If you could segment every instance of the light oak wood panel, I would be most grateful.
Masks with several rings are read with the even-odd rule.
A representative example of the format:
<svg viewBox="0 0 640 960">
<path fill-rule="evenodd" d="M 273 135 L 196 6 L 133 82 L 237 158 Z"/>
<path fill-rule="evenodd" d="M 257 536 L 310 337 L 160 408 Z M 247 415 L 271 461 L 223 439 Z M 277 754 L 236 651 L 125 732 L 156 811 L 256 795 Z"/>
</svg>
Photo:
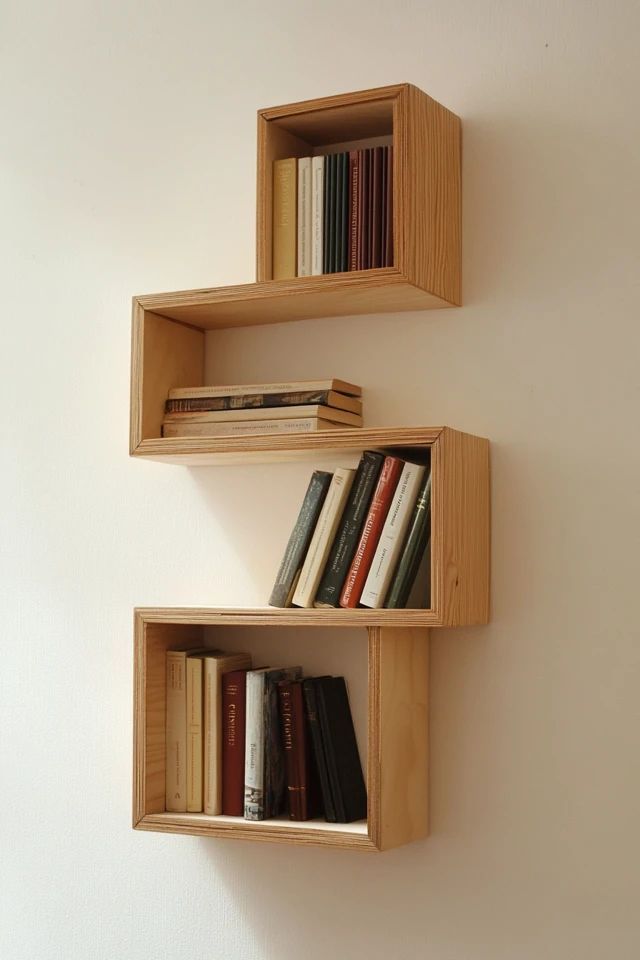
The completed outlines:
<svg viewBox="0 0 640 960">
<path fill-rule="evenodd" d="M 267 122 L 273 122 L 314 145 L 328 144 L 345 140 L 369 138 L 386 135 L 392 132 L 392 102 L 402 91 L 406 85 L 401 84 L 303 101 L 259 110 L 259 115 Z"/>
</svg>

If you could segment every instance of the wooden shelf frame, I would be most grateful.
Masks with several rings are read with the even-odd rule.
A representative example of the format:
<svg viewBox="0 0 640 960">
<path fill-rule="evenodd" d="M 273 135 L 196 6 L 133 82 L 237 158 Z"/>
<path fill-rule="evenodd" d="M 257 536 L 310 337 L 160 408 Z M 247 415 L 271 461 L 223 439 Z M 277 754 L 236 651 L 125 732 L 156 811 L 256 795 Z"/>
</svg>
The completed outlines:
<svg viewBox="0 0 640 960">
<path fill-rule="evenodd" d="M 228 627 L 255 626 L 263 611 L 234 611 L 221 609 L 151 608 L 134 611 L 134 731 L 133 826 L 137 829 L 204 836 L 317 845 L 379 852 L 428 836 L 428 630 L 424 628 L 381 627 L 358 620 L 367 631 L 368 661 L 367 776 L 368 811 L 366 823 L 334 825 L 318 821 L 296 824 L 283 820 L 252 822 L 230 817 L 166 813 L 165 808 L 165 760 L 166 650 L 171 649 L 194 649 L 208 645 L 206 627 L 224 625 Z M 297 617 L 302 611 L 271 611 L 266 620 L 291 630 L 293 654 L 297 626 L 326 625 L 322 618 Z"/>
</svg>

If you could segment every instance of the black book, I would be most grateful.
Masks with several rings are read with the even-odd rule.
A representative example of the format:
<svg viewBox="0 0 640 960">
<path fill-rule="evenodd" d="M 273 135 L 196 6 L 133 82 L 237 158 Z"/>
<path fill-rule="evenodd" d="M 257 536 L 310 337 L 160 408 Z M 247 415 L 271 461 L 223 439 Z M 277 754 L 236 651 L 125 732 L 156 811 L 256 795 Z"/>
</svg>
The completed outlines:
<svg viewBox="0 0 640 960">
<path fill-rule="evenodd" d="M 291 533 L 269 600 L 269 605 L 276 607 L 284 607 L 291 606 L 291 601 L 312 535 L 332 477 L 331 473 L 314 470 L 295 524 Z"/>
<path fill-rule="evenodd" d="M 410 520 L 408 529 L 397 566 L 392 576 L 384 606 L 388 608 L 405 608 L 430 539 L 431 474 L 429 471 L 420 489 Z"/>
<path fill-rule="evenodd" d="M 340 594 L 358 544 L 362 529 L 385 456 L 374 451 L 365 451 L 362 456 L 340 521 L 316 595 L 314 607 L 338 607 Z"/>
<path fill-rule="evenodd" d="M 334 240 L 332 264 L 333 268 L 332 272 L 341 272 L 342 250 L 342 204 L 344 193 L 344 175 L 343 154 L 335 154 L 336 174 L 334 196 Z"/>
<path fill-rule="evenodd" d="M 387 206 L 387 170 L 388 160 L 387 162 L 388 147 L 382 147 L 381 182 L 381 237 L 380 266 L 384 267 L 388 266 L 386 259 L 386 228 Z"/>
<path fill-rule="evenodd" d="M 337 822 L 346 823 L 367 818 L 367 800 L 366 791 L 344 677 L 327 677 L 316 679 L 316 689 L 318 712 L 325 750 L 329 780 L 335 806 Z"/>
<path fill-rule="evenodd" d="M 367 269 L 371 266 L 369 252 L 370 195 L 371 169 L 371 149 L 364 149 L 362 152 L 362 185 L 361 206 L 360 215 L 362 220 L 361 233 L 361 269 Z"/>
<path fill-rule="evenodd" d="M 314 760 L 319 782 L 325 818 L 329 822 L 337 822 L 336 811 L 329 779 L 325 749 L 318 713 L 316 690 L 316 685 L 318 678 L 303 679 L 303 691 L 306 713 L 313 751 Z"/>
<path fill-rule="evenodd" d="M 340 256 L 339 271 L 346 272 L 349 268 L 349 239 L 350 217 L 350 181 L 349 152 L 341 153 L 341 161 L 343 174 L 342 181 L 341 206 L 341 214 L 340 219 L 341 227 Z"/>
<path fill-rule="evenodd" d="M 332 154 L 324 157 L 323 204 L 323 274 L 331 273 L 331 202 L 333 194 L 333 175 L 334 167 Z"/>
</svg>

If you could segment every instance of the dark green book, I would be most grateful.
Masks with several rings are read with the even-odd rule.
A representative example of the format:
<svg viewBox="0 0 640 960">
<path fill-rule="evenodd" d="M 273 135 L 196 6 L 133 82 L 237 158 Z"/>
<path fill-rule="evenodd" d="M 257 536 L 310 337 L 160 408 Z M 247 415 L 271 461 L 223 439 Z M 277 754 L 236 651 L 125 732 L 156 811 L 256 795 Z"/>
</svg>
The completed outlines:
<svg viewBox="0 0 640 960">
<path fill-rule="evenodd" d="M 332 179 L 332 157 L 329 155 L 324 157 L 323 198 L 323 273 L 330 273 L 330 236 L 331 208 L 330 204 L 332 193 L 331 187 Z"/>
<path fill-rule="evenodd" d="M 303 680 L 303 693 L 308 724 L 312 743 L 314 760 L 320 786 L 325 819 L 329 822 L 337 822 L 337 816 L 329 779 L 326 755 L 318 713 L 318 709 L 316 693 L 316 685 L 319 678 L 309 678 Z"/>
<path fill-rule="evenodd" d="M 315 681 L 318 712 L 327 762 L 328 777 L 336 812 L 336 822 L 346 823 L 367 818 L 367 795 L 344 677 L 322 677 Z"/>
<path fill-rule="evenodd" d="M 315 471 L 312 476 L 295 524 L 290 536 L 269 600 L 269 605 L 276 607 L 285 607 L 290 606 L 297 582 L 316 523 L 332 478 L 331 472 Z"/>
<path fill-rule="evenodd" d="M 410 522 L 398 565 L 392 577 L 387 597 L 384 604 L 385 608 L 405 608 L 414 583 L 430 537 L 431 474 L 429 471 L 419 492 Z"/>
</svg>

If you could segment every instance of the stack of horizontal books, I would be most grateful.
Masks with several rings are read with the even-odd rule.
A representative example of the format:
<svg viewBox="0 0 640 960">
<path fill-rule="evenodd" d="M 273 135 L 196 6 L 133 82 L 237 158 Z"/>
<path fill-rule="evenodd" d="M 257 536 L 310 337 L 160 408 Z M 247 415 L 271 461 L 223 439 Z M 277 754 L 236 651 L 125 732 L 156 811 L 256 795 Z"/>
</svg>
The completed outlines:
<svg viewBox="0 0 640 960">
<path fill-rule="evenodd" d="M 286 815 L 292 820 L 306 820 L 323 816 L 330 822 L 350 822 L 366 818 L 366 791 L 344 677 L 303 678 L 300 666 L 252 669 L 251 654 L 206 650 L 185 651 L 171 650 L 166 653 L 166 754 L 165 807 L 168 812 L 188 812 L 241 817 L 250 820 L 261 820 Z"/>
<path fill-rule="evenodd" d="M 282 159 L 274 162 L 273 189 L 273 279 L 280 279 L 393 266 L 393 183 L 391 146 L 378 146 L 321 156 Z"/>
<path fill-rule="evenodd" d="M 269 601 L 273 607 L 311 607 L 428 608 L 430 600 L 429 562 L 431 477 L 429 465 L 374 451 L 365 451 L 356 469 L 337 468 L 334 473 L 314 471 L 285 551 Z"/>
<path fill-rule="evenodd" d="M 166 438 L 185 437 L 217 437 L 303 433 L 349 427 L 362 427 L 362 388 L 336 378 L 323 380 L 224 386 L 185 387 L 171 389 L 165 404 L 165 413 L 162 425 L 162 436 Z"/>
</svg>

